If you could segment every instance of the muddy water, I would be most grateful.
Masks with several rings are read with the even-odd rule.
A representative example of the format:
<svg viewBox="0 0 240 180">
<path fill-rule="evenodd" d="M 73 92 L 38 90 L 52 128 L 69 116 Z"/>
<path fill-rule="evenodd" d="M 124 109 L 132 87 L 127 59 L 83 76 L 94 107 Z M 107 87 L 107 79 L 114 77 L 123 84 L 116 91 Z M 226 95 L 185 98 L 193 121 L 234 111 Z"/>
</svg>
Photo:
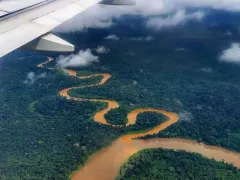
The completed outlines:
<svg viewBox="0 0 240 180">
<path fill-rule="evenodd" d="M 223 160 L 226 162 L 231 163 L 235 166 L 240 168 L 240 154 L 221 148 L 214 146 L 209 146 L 195 141 L 182 139 L 178 138 L 158 138 L 146 140 L 133 139 L 135 138 L 153 134 L 163 130 L 167 128 L 178 121 L 178 115 L 164 110 L 155 109 L 151 108 L 143 108 L 130 112 L 128 115 L 128 121 L 127 125 L 131 125 L 135 124 L 138 114 L 146 112 L 154 112 L 162 114 L 169 118 L 167 121 L 160 124 L 152 129 L 142 133 L 135 133 L 121 136 L 116 140 L 108 147 L 96 153 L 92 156 L 84 167 L 76 171 L 72 176 L 72 180 L 113 180 L 117 175 L 119 171 L 122 164 L 127 161 L 129 157 L 140 150 L 147 148 L 163 148 L 177 150 L 186 150 L 184 151 L 199 153 L 209 158 L 213 158 L 219 161 Z M 67 69 L 68 74 L 75 77 L 82 79 L 90 78 L 94 76 L 103 76 L 102 80 L 99 83 L 83 86 L 68 88 L 64 89 L 59 92 L 60 95 L 68 99 L 78 101 L 84 101 L 103 102 L 107 103 L 107 108 L 95 113 L 94 120 L 103 124 L 115 127 L 120 127 L 118 126 L 112 125 L 107 122 L 104 116 L 109 110 L 119 107 L 119 104 L 115 101 L 108 100 L 104 99 L 95 99 L 75 98 L 68 95 L 68 91 L 75 88 L 81 88 L 92 87 L 104 84 L 108 80 L 112 77 L 110 76 L 112 75 L 104 73 L 78 77 L 76 71 L 71 70 Z M 38 67 L 42 67 L 53 59 L 49 58 L 47 62 L 38 65 Z"/>
<path fill-rule="evenodd" d="M 217 147 L 209 146 L 189 140 L 179 139 L 171 138 L 173 139 L 166 139 L 156 138 L 158 139 L 146 140 L 133 140 L 130 142 L 126 142 L 120 139 L 113 142 L 111 146 L 97 153 L 92 156 L 87 164 L 82 168 L 74 173 L 72 177 L 73 180 L 82 180 L 86 179 L 91 180 L 113 180 L 117 175 L 120 169 L 121 165 L 127 161 L 129 157 L 140 150 L 147 148 L 162 148 L 178 150 L 185 150 L 189 152 L 194 152 L 199 153 L 209 158 L 213 158 L 219 161 L 224 160 L 229 163 L 233 163 L 235 166 L 240 167 L 240 156 L 235 153 Z"/>
<path fill-rule="evenodd" d="M 148 131 L 144 133 L 125 135 L 119 138 L 111 144 L 111 146 L 91 156 L 88 162 L 85 166 L 74 173 L 71 180 L 81 180 L 85 179 L 92 180 L 113 180 L 117 175 L 121 167 L 128 159 L 131 156 L 135 153 L 143 149 L 150 148 L 162 148 L 176 150 L 186 150 L 184 151 L 199 153 L 209 158 L 213 158 L 219 161 L 223 160 L 236 166 L 240 168 L 240 155 L 236 153 L 218 147 L 205 145 L 205 144 L 194 141 L 177 138 L 157 138 L 148 140 L 144 140 L 132 139 L 138 137 L 156 133 L 168 127 L 174 123 L 178 120 L 178 116 L 175 114 L 160 110 L 150 109 L 145 109 L 148 111 L 155 112 L 163 114 L 169 117 L 169 120 Z M 135 123 L 137 114 L 145 112 L 143 108 L 142 111 L 138 110 L 129 114 L 127 118 L 134 118 L 128 121 Z"/>
<path fill-rule="evenodd" d="M 94 99 L 78 98 L 72 97 L 68 95 L 68 91 L 73 90 L 71 89 L 82 88 L 98 86 L 104 84 L 110 77 L 111 79 L 111 75 L 106 73 L 98 73 L 100 74 L 96 74 L 85 76 L 81 76 L 77 78 L 82 79 L 86 79 L 97 76 L 101 76 L 103 77 L 101 81 L 99 83 L 82 86 L 69 88 L 64 89 L 59 92 L 60 95 L 68 99 L 78 101 L 87 101 L 98 102 L 102 102 L 107 104 L 107 108 L 104 109 L 98 112 L 94 115 L 94 120 L 97 122 L 107 125 L 117 127 L 119 126 L 109 124 L 106 120 L 104 116 L 106 113 L 112 109 L 120 107 L 119 106 L 119 104 L 115 101 L 108 100 L 104 99 Z M 72 76 L 77 77 L 77 75 L 76 71 L 71 70 L 67 69 L 67 73 Z"/>
</svg>

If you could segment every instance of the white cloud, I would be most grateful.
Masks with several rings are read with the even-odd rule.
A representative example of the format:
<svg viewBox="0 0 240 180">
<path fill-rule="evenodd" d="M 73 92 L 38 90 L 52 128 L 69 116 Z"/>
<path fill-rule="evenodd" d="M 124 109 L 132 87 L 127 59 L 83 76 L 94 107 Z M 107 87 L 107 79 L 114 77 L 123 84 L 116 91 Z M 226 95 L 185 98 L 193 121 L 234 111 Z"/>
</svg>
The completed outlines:
<svg viewBox="0 0 240 180">
<path fill-rule="evenodd" d="M 130 51 L 126 52 L 125 51 L 124 55 L 135 56 L 136 54 L 134 52 Z"/>
<path fill-rule="evenodd" d="M 186 13 L 186 11 L 184 10 L 180 10 L 175 13 L 175 14 L 165 17 L 154 17 L 149 19 L 147 23 L 147 27 L 149 27 L 159 29 L 166 27 L 169 27 L 176 26 L 190 20 L 198 20 L 198 21 L 202 20 L 205 15 L 203 11 L 200 11 L 192 13 Z"/>
<path fill-rule="evenodd" d="M 103 46 L 98 46 L 95 50 L 96 52 L 100 54 L 109 53 L 110 51 L 111 50 Z"/>
<path fill-rule="evenodd" d="M 154 39 L 154 37 L 152 36 L 147 36 L 145 37 L 137 37 L 131 38 L 131 40 L 136 41 L 143 41 L 147 42 L 155 40 Z"/>
<path fill-rule="evenodd" d="M 206 7 L 216 9 L 220 9 L 232 11 L 240 11 L 240 1 L 238 0 L 169 0 L 174 3 L 175 6 L 180 5 L 178 6 L 190 7 L 197 8 L 202 7 Z"/>
<path fill-rule="evenodd" d="M 235 63 L 240 63 L 240 43 L 232 43 L 230 47 L 222 52 L 220 57 L 219 60 L 221 61 Z"/>
<path fill-rule="evenodd" d="M 92 50 L 88 49 L 84 51 L 82 50 L 80 51 L 76 54 L 72 54 L 68 56 L 59 56 L 57 59 L 57 67 L 63 68 L 70 67 L 78 67 L 85 66 L 89 65 L 94 62 L 98 62 L 99 59 L 98 56 L 94 56 L 91 51 Z"/>
<path fill-rule="evenodd" d="M 203 106 L 201 105 L 197 105 L 196 108 L 198 110 L 203 110 Z"/>
<path fill-rule="evenodd" d="M 214 70 L 210 67 L 202 67 L 201 70 L 202 71 L 206 73 L 212 73 L 213 71 Z"/>
<path fill-rule="evenodd" d="M 106 28 L 110 27 L 114 24 L 113 22 L 113 18 L 119 18 L 124 15 L 155 15 L 160 14 L 158 13 L 166 10 L 164 10 L 165 8 L 163 2 L 160 0 L 138 0 L 136 6 L 113 6 L 99 5 L 101 4 L 96 5 L 84 12 L 75 17 L 58 27 L 55 31 L 59 32 L 78 31 L 82 31 L 87 29 L 88 28 Z"/>
<path fill-rule="evenodd" d="M 232 36 L 234 34 L 230 31 L 227 31 L 226 34 L 228 36 Z"/>
<path fill-rule="evenodd" d="M 145 17 L 150 17 L 162 15 L 168 15 L 181 10 L 181 9 L 194 8 L 207 8 L 220 9 L 232 11 L 240 11 L 240 0 L 137 0 L 137 6 L 114 6 L 96 5 L 72 19 L 62 25 L 55 30 L 58 31 L 80 31 L 84 30 L 88 28 L 105 28 L 110 27 L 114 24 L 113 22 L 113 18 L 119 18 L 124 15 L 137 15 Z"/>
<path fill-rule="evenodd" d="M 119 40 L 121 39 L 117 36 L 113 34 L 114 35 L 110 35 L 104 38 L 104 39 L 109 40 Z"/>
<path fill-rule="evenodd" d="M 182 121 L 191 122 L 193 120 L 193 116 L 191 112 L 185 111 L 181 112 L 179 114 L 179 120 Z"/>
<path fill-rule="evenodd" d="M 178 52 L 183 52 L 188 50 L 184 48 L 183 48 L 176 48 L 175 51 Z"/>
<path fill-rule="evenodd" d="M 182 102 L 178 99 L 173 100 L 175 101 L 176 105 L 177 105 L 181 107 L 183 107 L 184 106 Z"/>
<path fill-rule="evenodd" d="M 33 72 L 29 72 L 27 75 L 26 79 L 22 82 L 25 84 L 29 84 L 29 85 L 33 84 L 39 79 L 41 79 L 46 78 L 47 74 L 45 72 L 38 75 L 37 75 Z"/>
</svg>

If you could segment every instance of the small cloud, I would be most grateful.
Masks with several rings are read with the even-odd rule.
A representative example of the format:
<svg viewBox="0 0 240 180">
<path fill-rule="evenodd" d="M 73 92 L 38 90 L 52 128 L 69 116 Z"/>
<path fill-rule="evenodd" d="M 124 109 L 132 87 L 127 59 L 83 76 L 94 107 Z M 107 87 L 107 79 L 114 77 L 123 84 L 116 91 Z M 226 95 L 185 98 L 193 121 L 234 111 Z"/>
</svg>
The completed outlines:
<svg viewBox="0 0 240 180">
<path fill-rule="evenodd" d="M 136 41 L 142 41 L 149 42 L 154 40 L 154 37 L 152 36 L 149 36 L 145 37 L 139 37 L 131 38 L 131 40 Z"/>
<path fill-rule="evenodd" d="M 182 102 L 178 99 L 176 99 L 174 100 L 177 106 L 183 107 L 184 106 Z"/>
<path fill-rule="evenodd" d="M 203 106 L 201 105 L 197 105 L 196 108 L 198 110 L 203 110 Z"/>
<path fill-rule="evenodd" d="M 184 48 L 176 48 L 177 49 L 174 51 L 178 52 L 183 52 L 187 50 Z"/>
<path fill-rule="evenodd" d="M 134 52 L 130 51 L 126 52 L 125 51 L 124 55 L 135 56 L 136 54 Z"/>
<path fill-rule="evenodd" d="M 101 71 L 106 71 L 104 72 L 109 71 L 110 71 L 110 67 L 108 66 L 101 66 L 99 67 Z"/>
<path fill-rule="evenodd" d="M 89 65 L 94 62 L 98 62 L 99 58 L 98 56 L 94 56 L 91 51 L 92 50 L 88 49 L 84 51 L 84 50 L 79 51 L 77 54 L 72 54 L 68 56 L 59 56 L 57 59 L 57 67 L 63 68 L 70 67 L 80 67 Z"/>
<path fill-rule="evenodd" d="M 95 50 L 96 52 L 100 54 L 109 53 L 110 51 L 111 50 L 103 46 L 98 46 Z"/>
<path fill-rule="evenodd" d="M 180 121 L 191 122 L 193 120 L 193 116 L 191 112 L 185 111 L 181 112 L 179 114 L 179 119 Z"/>
<path fill-rule="evenodd" d="M 73 146 L 78 147 L 80 147 L 80 143 L 78 142 L 76 142 L 76 144 L 75 142 Z"/>
<path fill-rule="evenodd" d="M 37 75 L 33 72 L 29 72 L 27 75 L 26 79 L 22 82 L 25 84 L 29 84 L 29 85 L 33 84 L 39 79 L 41 79 L 46 78 L 47 74 L 45 72 L 38 75 Z"/>
<path fill-rule="evenodd" d="M 204 67 L 200 69 L 202 70 L 201 71 L 205 72 L 206 73 L 212 73 L 213 71 L 214 70 L 210 67 Z"/>
<path fill-rule="evenodd" d="M 233 63 L 240 63 L 240 43 L 232 43 L 230 47 L 222 52 L 219 59 L 221 61 Z"/>
<path fill-rule="evenodd" d="M 119 40 L 121 39 L 117 36 L 113 34 L 114 35 L 110 35 L 104 38 L 104 39 L 109 40 L 116 40 L 114 41 Z"/>
<path fill-rule="evenodd" d="M 226 34 L 228 36 L 232 36 L 233 35 L 231 31 L 227 31 Z"/>
<path fill-rule="evenodd" d="M 170 16 L 164 17 L 153 17 L 149 19 L 147 23 L 147 27 L 158 29 L 161 29 L 167 27 L 171 27 L 176 26 L 190 20 L 197 20 L 199 21 L 203 19 L 205 15 L 206 14 L 202 11 L 199 11 L 191 13 L 188 13 L 184 10 L 178 10 L 176 13 Z"/>
</svg>

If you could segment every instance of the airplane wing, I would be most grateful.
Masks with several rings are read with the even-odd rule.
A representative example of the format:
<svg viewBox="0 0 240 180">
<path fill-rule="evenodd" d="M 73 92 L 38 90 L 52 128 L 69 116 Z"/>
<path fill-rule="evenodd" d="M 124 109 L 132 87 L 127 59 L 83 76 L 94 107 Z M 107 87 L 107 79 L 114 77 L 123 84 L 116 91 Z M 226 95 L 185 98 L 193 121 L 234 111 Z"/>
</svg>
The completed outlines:
<svg viewBox="0 0 240 180">
<path fill-rule="evenodd" d="M 0 0 L 0 57 L 5 55 L 24 45 L 31 49 L 42 51 L 47 51 L 70 52 L 74 51 L 74 46 L 60 38 L 52 34 L 47 34 L 56 27 L 96 4 L 99 3 L 111 5 L 127 5 L 134 4 L 133 0 Z"/>
</svg>

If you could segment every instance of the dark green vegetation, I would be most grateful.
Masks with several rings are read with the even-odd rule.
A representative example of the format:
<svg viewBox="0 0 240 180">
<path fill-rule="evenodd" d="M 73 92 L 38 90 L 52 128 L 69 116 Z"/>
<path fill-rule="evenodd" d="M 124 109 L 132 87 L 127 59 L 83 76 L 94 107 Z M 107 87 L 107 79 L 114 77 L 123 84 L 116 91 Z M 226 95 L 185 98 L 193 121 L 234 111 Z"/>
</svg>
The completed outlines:
<svg viewBox="0 0 240 180">
<path fill-rule="evenodd" d="M 68 101 L 58 95 L 58 91 L 64 88 L 89 83 L 89 80 L 78 80 L 54 71 L 36 68 L 36 64 L 45 60 L 45 57 L 35 57 L 30 58 L 16 59 L 11 59 L 1 62 L 1 75 L 0 82 L 1 86 L 0 101 L 0 141 L 1 145 L 0 152 L 0 179 L 3 180 L 7 179 L 11 180 L 28 179 L 66 179 L 79 165 L 83 165 L 90 154 L 109 144 L 116 138 L 120 136 L 120 130 L 107 127 L 94 122 L 91 118 L 94 113 L 99 109 L 103 108 L 104 104 L 85 102 L 76 102 Z M 47 73 L 47 77 L 37 80 L 32 84 L 24 84 L 23 82 L 26 78 L 28 71 L 34 71 L 37 76 L 43 72 Z"/>
<path fill-rule="evenodd" d="M 106 107 L 106 104 L 101 103 L 81 102 L 68 101 L 58 95 L 58 91 L 67 87 L 79 86 L 98 82 L 102 77 L 94 77 L 90 79 L 82 80 L 65 75 L 62 71 L 58 71 L 36 68 L 37 64 L 46 60 L 45 57 L 34 56 L 30 58 L 10 59 L 1 62 L 1 91 L 0 95 L 1 99 L 0 107 L 0 126 L 1 140 L 0 157 L 1 161 L 0 166 L 0 179 L 8 179 L 12 180 L 19 179 L 67 179 L 72 172 L 84 164 L 89 156 L 93 153 L 108 145 L 116 138 L 125 133 L 132 131 L 138 131 L 152 127 L 163 120 L 162 115 L 147 113 L 139 115 L 137 125 L 126 128 L 114 128 L 99 124 L 93 121 L 92 117 L 95 112 Z M 35 77 L 45 71 L 47 76 L 32 83 L 23 83 L 27 78 L 27 74 L 31 71 L 35 72 Z M 71 91 L 71 95 L 76 95 L 75 91 Z M 120 107 L 117 111 L 123 112 Z M 90 96 L 84 95 L 89 98 Z"/>
<path fill-rule="evenodd" d="M 127 107 L 121 106 L 122 107 L 118 108 L 112 110 L 108 113 L 105 115 L 105 119 L 106 118 L 108 123 L 116 125 L 125 125 L 127 122 L 127 117 L 128 111 Z"/>
<path fill-rule="evenodd" d="M 157 113 L 150 112 L 146 112 L 144 113 L 140 113 L 137 117 L 137 119 L 136 124 L 127 126 L 127 127 L 121 129 L 127 132 L 141 131 L 145 131 L 154 127 L 160 124 L 168 119 L 169 118 L 165 116 Z M 128 120 L 128 113 L 129 113 L 134 110 L 134 109 L 130 107 L 123 104 L 124 105 L 120 105 L 120 107 L 112 110 L 108 113 L 105 116 L 106 119 L 108 123 L 115 125 L 126 125 Z"/>
<path fill-rule="evenodd" d="M 159 32 L 149 32 L 139 27 L 140 23 L 136 23 L 130 27 L 123 23 L 120 30 L 118 26 L 114 31 L 121 39 L 121 41 L 102 41 L 103 45 L 111 48 L 111 53 L 103 55 L 98 66 L 92 66 L 89 70 L 112 73 L 112 77 L 106 85 L 97 87 L 93 89 L 85 89 L 77 90 L 77 93 L 91 96 L 96 94 L 102 97 L 116 100 L 134 109 L 141 107 L 150 107 L 168 110 L 177 113 L 181 115 L 180 121 L 168 129 L 155 136 L 164 137 L 182 137 L 202 141 L 208 144 L 220 146 L 239 152 L 240 152 L 240 112 L 238 108 L 240 105 L 240 66 L 236 64 L 227 63 L 219 61 L 219 57 L 222 51 L 228 48 L 232 42 L 236 42 L 240 41 L 240 34 L 238 30 L 238 23 L 240 25 L 239 14 L 231 14 L 217 11 L 209 14 L 203 22 L 197 23 L 193 23 L 187 26 L 182 26 L 172 29 L 163 30 Z M 84 33 L 81 37 L 88 43 L 87 37 L 91 39 L 90 46 L 95 48 L 99 43 L 99 36 L 105 36 L 110 33 L 103 31 L 97 31 L 91 30 L 91 37 Z M 146 36 L 150 34 L 155 37 L 155 40 L 148 42 L 137 42 L 130 40 L 131 37 Z M 227 35 L 228 30 L 232 32 L 232 36 Z M 231 19 L 230 23 L 227 19 Z"/>
<path fill-rule="evenodd" d="M 138 115 L 137 118 L 136 124 L 132 125 L 130 125 L 127 127 L 126 128 L 127 132 L 144 132 L 148 130 L 153 128 L 162 123 L 168 119 L 169 118 L 163 115 L 151 112 L 146 112 Z"/>
<path fill-rule="evenodd" d="M 69 39 L 71 43 L 76 44 L 78 49 L 95 48 L 101 44 L 112 50 L 109 54 L 100 55 L 100 62 L 80 69 L 83 73 L 81 75 L 103 72 L 111 73 L 112 77 L 106 84 L 101 86 L 71 91 L 71 95 L 89 98 L 94 97 L 115 100 L 122 104 L 122 109 L 114 110 L 107 115 L 110 122 L 123 124 L 126 120 L 126 113 L 138 108 L 149 107 L 163 109 L 181 114 L 180 122 L 156 136 L 165 137 L 182 137 L 202 141 L 209 144 L 221 146 L 240 152 L 240 97 L 240 69 L 238 65 L 219 62 L 218 58 L 221 51 L 227 48 L 233 42 L 240 41 L 239 24 L 239 15 L 230 15 L 226 13 L 215 12 L 209 14 L 205 21 L 158 32 L 152 32 L 139 26 L 144 23 L 137 18 L 120 20 L 120 25 L 106 30 L 90 30 L 85 33 L 77 33 L 61 34 L 62 38 Z M 68 101 L 58 95 L 58 91 L 64 88 L 95 83 L 99 80 L 99 77 L 83 80 L 67 76 L 61 70 L 55 71 L 36 68 L 37 64 L 46 60 L 45 56 L 40 57 L 33 53 L 23 52 L 26 58 L 20 58 L 22 52 L 16 52 L 0 61 L 0 170 L 0 179 L 67 179 L 71 172 L 84 164 L 89 156 L 93 153 L 108 145 L 115 139 L 123 134 L 128 132 L 147 129 L 164 120 L 162 116 L 150 113 L 139 115 L 138 125 L 127 128 L 115 128 L 95 123 L 92 118 L 95 111 L 103 108 L 105 104 L 97 103 Z M 37 76 L 46 71 L 46 77 L 37 79 L 34 83 L 23 84 L 29 71 L 33 71 Z M 130 39 L 134 37 L 150 35 L 154 36 L 155 40 L 148 42 L 136 42 Z M 110 34 L 115 34 L 121 37 L 121 41 L 107 41 L 103 38 Z M 227 29 L 233 32 L 232 36 L 226 36 Z M 46 66 L 52 67 L 53 62 Z"/>
<path fill-rule="evenodd" d="M 158 180 L 162 179 L 167 180 L 226 180 L 240 180 L 240 170 L 230 165 L 226 164 L 222 162 L 218 162 L 214 160 L 210 160 L 198 154 L 194 154 L 181 151 L 177 151 L 158 149 L 147 149 L 135 154 L 122 166 L 119 174 L 116 180 L 136 180 L 134 179 L 143 180 Z"/>
</svg>

